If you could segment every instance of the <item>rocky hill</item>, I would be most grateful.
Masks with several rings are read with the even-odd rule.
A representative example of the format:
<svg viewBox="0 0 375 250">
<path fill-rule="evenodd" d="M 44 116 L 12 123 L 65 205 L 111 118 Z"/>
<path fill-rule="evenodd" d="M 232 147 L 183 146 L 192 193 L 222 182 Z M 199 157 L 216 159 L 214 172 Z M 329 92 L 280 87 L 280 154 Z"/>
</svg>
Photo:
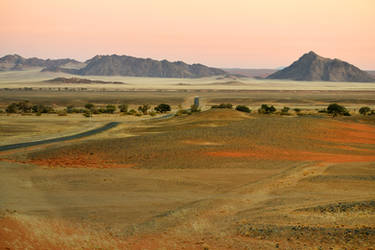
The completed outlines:
<svg viewBox="0 0 375 250">
<path fill-rule="evenodd" d="M 353 65 L 338 59 L 331 59 L 322 57 L 311 51 L 311 52 L 305 54 L 292 64 L 288 67 L 287 67 L 268 76 L 267 79 L 287 79 L 301 81 L 326 81 L 359 82 L 371 82 L 375 81 L 375 79 L 366 72 L 361 70 Z"/>
<path fill-rule="evenodd" d="M 203 77 L 226 74 L 226 72 L 220 69 L 215 68 L 211 68 L 201 64 L 194 64 L 190 65 L 180 61 L 176 62 L 170 62 L 166 60 L 159 61 L 151 59 L 138 58 L 129 56 L 108 55 L 106 56 L 97 56 L 85 62 L 86 66 L 76 71 L 76 74 L 81 75 L 104 75 L 108 76 L 113 75 L 129 76 L 152 77 L 161 77 L 192 78 Z"/>
<path fill-rule="evenodd" d="M 16 54 L 13 55 L 7 55 L 1 58 L 0 59 L 0 71 L 20 70 L 24 70 L 28 68 L 38 67 L 49 68 L 58 68 L 58 67 L 62 68 L 66 65 L 70 67 L 77 64 L 77 65 L 82 63 L 72 59 L 42 59 L 34 57 L 32 58 L 25 58 Z"/>
</svg>

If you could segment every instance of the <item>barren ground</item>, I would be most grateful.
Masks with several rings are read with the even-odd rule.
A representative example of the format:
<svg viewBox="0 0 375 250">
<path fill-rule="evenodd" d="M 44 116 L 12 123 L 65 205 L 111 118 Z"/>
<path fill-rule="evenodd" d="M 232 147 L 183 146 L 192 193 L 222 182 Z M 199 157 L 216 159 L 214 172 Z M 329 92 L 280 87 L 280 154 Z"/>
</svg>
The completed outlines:
<svg viewBox="0 0 375 250">
<path fill-rule="evenodd" d="M 375 126 L 373 118 L 350 117 L 346 118 L 332 118 L 324 116 L 309 116 L 251 115 L 229 110 L 210 110 L 203 113 L 163 120 L 136 120 L 124 123 L 113 130 L 85 139 L 9 152 L 3 152 L 0 156 L 0 208 L 2 212 L 0 222 L 0 247 L 11 249 L 78 249 L 114 249 L 262 249 L 331 248 L 367 249 L 375 246 Z M 82 122 L 77 118 L 66 129 L 67 133 L 74 131 Z M 34 118 L 46 119 L 46 128 L 53 119 L 49 116 Z M 18 121 L 25 121 L 25 117 L 13 117 L 15 125 Z M 23 130 L 35 128 L 24 124 Z"/>
</svg>

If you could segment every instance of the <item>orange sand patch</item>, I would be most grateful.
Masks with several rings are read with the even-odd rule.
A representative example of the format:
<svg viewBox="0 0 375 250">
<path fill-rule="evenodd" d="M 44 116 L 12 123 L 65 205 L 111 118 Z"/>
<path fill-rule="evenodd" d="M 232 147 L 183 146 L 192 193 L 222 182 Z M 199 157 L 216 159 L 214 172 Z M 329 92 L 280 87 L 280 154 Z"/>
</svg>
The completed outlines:
<svg viewBox="0 0 375 250">
<path fill-rule="evenodd" d="M 134 167 L 136 164 L 123 164 L 115 163 L 107 158 L 109 157 L 104 155 L 86 154 L 81 154 L 77 155 L 64 155 L 62 156 L 43 159 L 31 160 L 28 162 L 30 163 L 38 165 L 53 167 L 63 167 L 84 168 L 127 168 Z"/>
<path fill-rule="evenodd" d="M 375 126 L 365 124 L 355 123 L 350 123 L 335 121 L 331 121 L 329 122 L 323 122 L 321 128 L 313 132 L 314 135 L 308 138 L 321 140 L 322 141 L 334 142 L 345 143 L 370 144 L 375 144 Z"/>
<path fill-rule="evenodd" d="M 252 151 L 222 151 L 206 152 L 205 154 L 209 156 L 219 157 L 240 158 L 238 157 L 259 159 L 268 160 L 278 160 L 301 161 L 317 161 L 331 163 L 354 162 L 375 162 L 375 155 L 365 155 L 343 154 L 325 153 L 317 152 L 313 152 L 294 150 L 285 150 L 269 147 L 258 147 Z"/>
</svg>

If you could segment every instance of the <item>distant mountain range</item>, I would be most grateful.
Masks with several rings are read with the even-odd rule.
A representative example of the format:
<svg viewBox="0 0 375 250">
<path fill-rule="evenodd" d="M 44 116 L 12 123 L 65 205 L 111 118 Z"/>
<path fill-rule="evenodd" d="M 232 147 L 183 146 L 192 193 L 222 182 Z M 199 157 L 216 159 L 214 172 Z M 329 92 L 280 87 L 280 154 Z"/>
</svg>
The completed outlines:
<svg viewBox="0 0 375 250">
<path fill-rule="evenodd" d="M 24 70 L 33 67 L 43 67 L 42 72 L 61 72 L 78 75 L 96 75 L 111 76 L 115 75 L 124 76 L 152 77 L 181 78 L 195 78 L 222 75 L 226 74 L 225 70 L 210 67 L 200 64 L 194 64 L 190 65 L 180 61 L 174 62 L 170 62 L 166 60 L 158 61 L 158 60 L 138 58 L 129 56 L 110 55 L 102 56 L 96 56 L 83 63 L 70 59 L 46 60 L 35 58 L 26 59 L 18 55 L 7 55 L 7 56 L 0 58 L 0 71 L 17 70 Z"/>
<path fill-rule="evenodd" d="M 84 62 L 80 62 L 72 59 L 54 59 L 24 58 L 18 55 L 8 55 L 0 58 L 0 71 L 12 71 L 25 70 L 36 67 L 41 68 L 41 72 L 60 72 L 83 76 L 92 75 L 112 76 L 116 75 L 121 76 L 153 77 L 178 78 L 194 78 L 224 75 L 230 75 L 238 77 L 245 77 L 275 79 L 287 79 L 301 81 L 338 81 L 361 82 L 370 82 L 375 81 L 375 71 L 366 72 L 346 62 L 336 59 L 331 59 L 322 57 L 311 51 L 305 54 L 290 66 L 278 71 L 275 69 L 243 69 L 233 68 L 221 69 L 209 67 L 201 64 L 187 64 L 181 61 L 171 62 L 164 60 L 160 61 L 147 58 L 148 59 L 139 58 L 128 56 L 110 55 L 96 56 Z"/>
<path fill-rule="evenodd" d="M 349 82 L 374 82 L 375 78 L 368 73 L 346 62 L 342 61 L 338 59 L 332 59 L 321 57 L 312 51 L 305 54 L 292 64 L 288 67 L 287 67 L 268 76 L 267 79 L 287 79 L 301 81 L 326 81 Z"/>
<path fill-rule="evenodd" d="M 0 71 L 5 71 L 24 70 L 29 68 L 38 67 L 62 67 L 72 65 L 78 65 L 82 63 L 72 59 L 55 59 L 57 60 L 50 59 L 46 59 L 46 60 L 34 57 L 32 58 L 24 58 L 20 56 L 15 54 L 16 55 L 7 55 L 1 58 L 0 59 Z"/>
</svg>

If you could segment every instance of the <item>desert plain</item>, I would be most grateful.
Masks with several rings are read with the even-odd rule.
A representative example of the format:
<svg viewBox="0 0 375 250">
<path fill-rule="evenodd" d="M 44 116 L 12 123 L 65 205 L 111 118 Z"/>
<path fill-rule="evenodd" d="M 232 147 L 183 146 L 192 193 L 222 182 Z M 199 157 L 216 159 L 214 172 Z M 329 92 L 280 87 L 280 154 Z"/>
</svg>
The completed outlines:
<svg viewBox="0 0 375 250">
<path fill-rule="evenodd" d="M 44 81 L 57 75 L 42 76 L 34 72 L 24 72 L 24 76 L 0 73 L 0 105 L 3 110 L 12 102 L 27 100 L 32 103 L 53 105 L 56 110 L 63 110 L 69 105 L 83 108 L 86 103 L 101 105 L 125 103 L 135 109 L 140 105 L 149 104 L 153 107 L 161 103 L 171 104 L 172 110 L 167 114 L 173 114 L 182 109 L 189 109 L 196 95 L 200 97 L 201 112 L 173 116 L 125 115 L 118 112 L 85 117 L 81 114 L 43 114 L 39 116 L 27 114 L 0 114 L 0 146 L 72 135 L 102 126 L 110 122 L 119 122 L 118 126 L 98 134 L 78 139 L 10 150 L 0 151 L 0 247 L 4 249 L 275 249 L 373 249 L 375 242 L 375 115 L 363 116 L 357 112 L 363 105 L 375 109 L 375 84 L 366 83 L 299 82 L 234 78 L 174 79 L 103 77 L 99 79 L 121 81 L 125 84 L 94 85 L 48 84 Z M 318 112 L 332 103 L 339 103 L 348 109 L 352 116 L 334 116 Z M 246 113 L 231 109 L 210 109 L 221 102 L 248 106 L 253 112 Z M 273 114 L 260 114 L 256 111 L 263 104 L 275 105 L 277 111 Z M 291 108 L 288 114 L 281 115 L 280 110 L 286 106 Z"/>
</svg>

